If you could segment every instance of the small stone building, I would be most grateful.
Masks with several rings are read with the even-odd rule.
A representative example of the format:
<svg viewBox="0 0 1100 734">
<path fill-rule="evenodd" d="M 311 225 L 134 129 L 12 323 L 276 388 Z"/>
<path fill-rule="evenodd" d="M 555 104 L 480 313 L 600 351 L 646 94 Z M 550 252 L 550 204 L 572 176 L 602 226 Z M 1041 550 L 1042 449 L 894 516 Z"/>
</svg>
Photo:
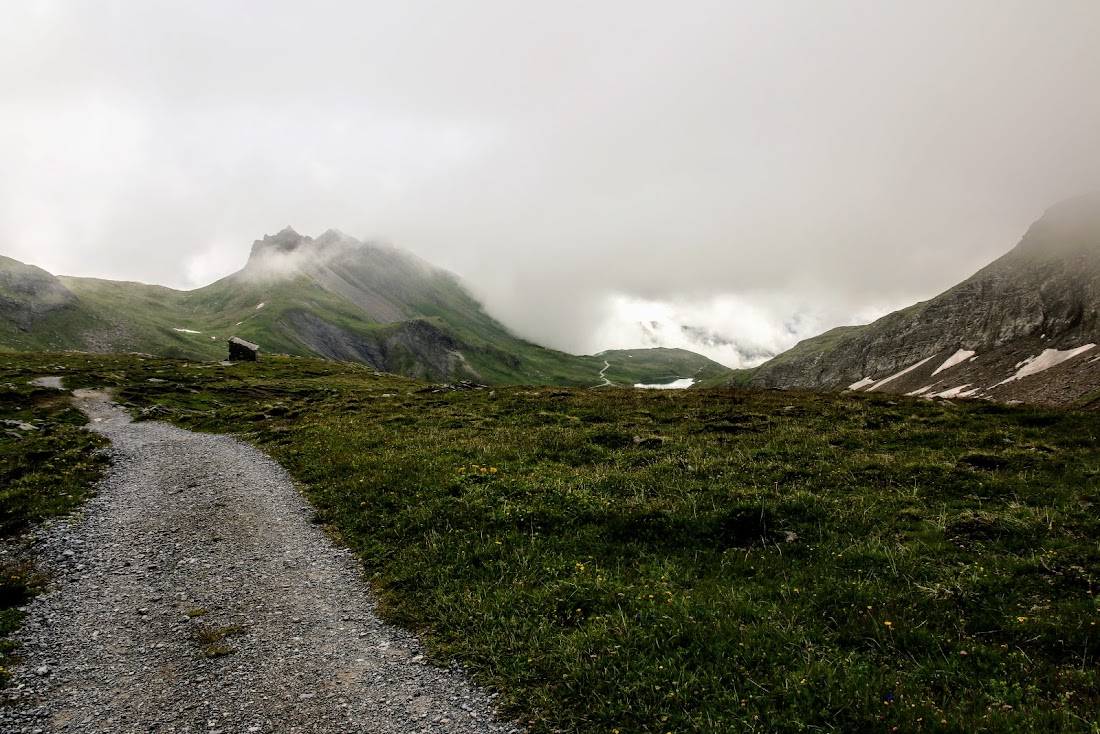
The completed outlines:
<svg viewBox="0 0 1100 734">
<path fill-rule="evenodd" d="M 228 339 L 229 355 L 229 361 L 256 361 L 258 356 L 259 346 L 235 336 Z"/>
</svg>

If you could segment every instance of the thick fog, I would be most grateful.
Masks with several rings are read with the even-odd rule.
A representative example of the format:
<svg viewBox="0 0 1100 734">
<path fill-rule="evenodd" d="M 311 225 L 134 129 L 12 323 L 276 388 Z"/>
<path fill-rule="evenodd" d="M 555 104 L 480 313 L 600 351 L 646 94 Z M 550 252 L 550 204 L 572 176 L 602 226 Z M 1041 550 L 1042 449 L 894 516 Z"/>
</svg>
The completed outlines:
<svg viewBox="0 0 1100 734">
<path fill-rule="evenodd" d="M 333 227 L 361 239 L 383 239 L 460 274 L 496 317 L 528 339 L 576 352 L 655 344 L 694 347 L 734 366 L 755 361 L 836 324 L 864 321 L 942 291 L 1009 249 L 1049 204 L 1100 185 L 1100 4 L 1093 0 L 890 3 L 868 1 L 528 2 L 206 2 L 12 0 L 0 5 L 0 253 L 56 272 L 197 287 L 244 266 L 252 241 L 289 225 L 313 237 Z"/>
</svg>

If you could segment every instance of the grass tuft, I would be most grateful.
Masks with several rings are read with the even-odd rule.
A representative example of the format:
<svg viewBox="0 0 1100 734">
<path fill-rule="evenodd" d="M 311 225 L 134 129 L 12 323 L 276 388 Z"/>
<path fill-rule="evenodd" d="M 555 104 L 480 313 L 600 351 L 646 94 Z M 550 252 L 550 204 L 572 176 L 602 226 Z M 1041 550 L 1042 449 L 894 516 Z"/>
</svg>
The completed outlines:
<svg viewBox="0 0 1100 734">
<path fill-rule="evenodd" d="M 240 635 L 246 633 L 247 629 L 243 624 L 214 625 L 210 624 L 193 624 L 190 631 L 192 640 L 200 647 L 202 656 L 208 658 L 220 657 L 234 653 L 237 649 L 225 642 L 226 638 Z"/>
</svg>

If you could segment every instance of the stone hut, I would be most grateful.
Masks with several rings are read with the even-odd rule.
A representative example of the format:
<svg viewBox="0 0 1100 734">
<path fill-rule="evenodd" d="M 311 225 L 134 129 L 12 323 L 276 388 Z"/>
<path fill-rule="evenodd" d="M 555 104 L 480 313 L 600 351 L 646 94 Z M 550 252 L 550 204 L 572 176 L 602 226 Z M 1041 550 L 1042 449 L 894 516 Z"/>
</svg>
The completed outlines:
<svg viewBox="0 0 1100 734">
<path fill-rule="evenodd" d="M 235 336 L 228 339 L 229 355 L 229 361 L 256 361 L 258 356 L 259 346 Z"/>
</svg>

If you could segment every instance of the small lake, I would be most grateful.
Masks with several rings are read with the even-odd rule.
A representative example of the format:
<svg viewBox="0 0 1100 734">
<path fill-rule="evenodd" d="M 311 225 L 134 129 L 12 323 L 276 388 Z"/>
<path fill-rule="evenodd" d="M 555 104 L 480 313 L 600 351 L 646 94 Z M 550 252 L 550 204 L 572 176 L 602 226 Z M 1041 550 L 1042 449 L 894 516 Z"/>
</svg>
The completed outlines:
<svg viewBox="0 0 1100 734">
<path fill-rule="evenodd" d="M 682 378 L 669 383 L 657 384 L 646 384 L 638 383 L 634 385 L 635 388 L 652 389 L 685 389 L 691 387 L 695 382 L 694 378 Z"/>
</svg>

